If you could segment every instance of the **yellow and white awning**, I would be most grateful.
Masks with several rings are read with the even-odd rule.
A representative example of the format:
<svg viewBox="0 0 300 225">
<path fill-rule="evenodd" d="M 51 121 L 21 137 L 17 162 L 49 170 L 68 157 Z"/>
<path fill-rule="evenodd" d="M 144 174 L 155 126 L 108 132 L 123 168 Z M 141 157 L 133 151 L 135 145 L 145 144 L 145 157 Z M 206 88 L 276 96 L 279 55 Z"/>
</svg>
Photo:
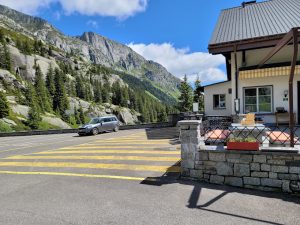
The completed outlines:
<svg viewBox="0 0 300 225">
<path fill-rule="evenodd" d="M 239 74 L 239 78 L 240 80 L 258 78 L 272 77 L 281 76 L 290 76 L 291 66 L 285 66 L 283 67 L 278 67 L 259 69 L 250 70 L 240 71 Z M 300 74 L 300 66 L 298 65 L 297 64 L 295 71 L 295 75 L 298 74 Z"/>
</svg>

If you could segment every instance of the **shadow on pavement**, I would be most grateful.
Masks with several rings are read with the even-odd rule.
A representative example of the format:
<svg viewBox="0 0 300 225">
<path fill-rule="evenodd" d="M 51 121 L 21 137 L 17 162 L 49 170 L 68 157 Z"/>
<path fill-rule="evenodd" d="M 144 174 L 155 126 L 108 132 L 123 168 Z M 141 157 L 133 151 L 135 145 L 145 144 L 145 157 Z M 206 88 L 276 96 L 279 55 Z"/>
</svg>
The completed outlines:
<svg viewBox="0 0 300 225">
<path fill-rule="evenodd" d="M 170 139 L 169 144 L 173 145 L 177 145 L 180 144 L 179 135 L 179 130 L 175 127 L 171 127 L 169 128 L 160 128 L 146 129 L 146 135 L 148 140 Z"/>
<path fill-rule="evenodd" d="M 208 207 L 210 206 L 227 195 L 231 193 L 237 193 L 256 196 L 267 198 L 273 198 L 278 199 L 289 202 L 300 204 L 300 198 L 298 197 L 281 193 L 267 192 L 257 190 L 245 189 L 240 188 L 221 185 L 210 184 L 204 182 L 187 180 L 181 179 L 180 173 L 166 172 L 162 176 L 158 177 L 148 177 L 139 184 L 148 185 L 159 186 L 172 184 L 176 184 L 189 185 L 194 187 L 187 202 L 187 208 L 193 209 L 197 209 L 214 213 L 219 214 L 250 220 L 255 222 L 259 222 L 268 224 L 281 225 L 281 223 L 278 223 L 261 219 L 249 217 L 241 215 L 210 209 Z M 223 191 L 222 193 L 203 204 L 198 205 L 199 200 L 201 196 L 202 189 L 209 189 Z M 180 166 L 180 162 L 178 162 L 172 166 Z"/>
</svg>

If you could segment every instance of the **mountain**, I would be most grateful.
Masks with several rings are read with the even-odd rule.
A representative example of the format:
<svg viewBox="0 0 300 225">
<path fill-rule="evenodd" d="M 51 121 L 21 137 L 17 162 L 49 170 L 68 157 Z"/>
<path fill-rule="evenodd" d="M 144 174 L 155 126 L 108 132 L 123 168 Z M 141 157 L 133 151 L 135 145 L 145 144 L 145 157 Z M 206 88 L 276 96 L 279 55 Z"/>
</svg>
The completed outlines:
<svg viewBox="0 0 300 225">
<path fill-rule="evenodd" d="M 155 62 L 147 60 L 127 46 L 92 32 L 86 32 L 79 36 L 73 37 L 67 36 L 43 19 L 27 15 L 4 6 L 0 5 L 0 93 L 4 93 L 5 99 L 0 107 L 0 111 L 10 112 L 0 115 L 0 130 L 7 130 L 8 126 L 16 130 L 77 127 L 81 123 L 86 122 L 89 118 L 114 113 L 124 124 L 145 123 L 163 121 L 167 121 L 167 114 L 176 111 L 175 106 L 179 92 L 180 80 L 172 75 L 161 65 Z"/>
<path fill-rule="evenodd" d="M 142 80 L 145 79 L 152 82 L 154 86 L 158 87 L 164 92 L 172 97 L 177 97 L 180 80 L 171 74 L 161 65 L 155 62 L 147 60 L 127 46 L 92 32 L 84 32 L 81 36 L 73 37 L 66 36 L 46 21 L 40 18 L 27 15 L 4 6 L 0 5 L 0 24 L 6 27 L 38 39 L 50 44 L 63 51 L 64 52 L 73 53 L 82 57 L 86 60 L 96 64 L 99 64 L 113 69 L 119 71 L 125 72 Z"/>
</svg>

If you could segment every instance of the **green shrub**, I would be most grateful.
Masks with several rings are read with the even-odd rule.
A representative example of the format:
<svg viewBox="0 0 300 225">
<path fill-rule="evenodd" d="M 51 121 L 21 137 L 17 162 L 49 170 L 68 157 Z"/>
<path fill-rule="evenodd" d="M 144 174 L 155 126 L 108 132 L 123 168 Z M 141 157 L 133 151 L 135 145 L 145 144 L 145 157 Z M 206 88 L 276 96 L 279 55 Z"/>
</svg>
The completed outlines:
<svg viewBox="0 0 300 225">
<path fill-rule="evenodd" d="M 0 121 L 0 132 L 12 132 L 13 130 L 11 127 L 2 121 Z"/>
</svg>

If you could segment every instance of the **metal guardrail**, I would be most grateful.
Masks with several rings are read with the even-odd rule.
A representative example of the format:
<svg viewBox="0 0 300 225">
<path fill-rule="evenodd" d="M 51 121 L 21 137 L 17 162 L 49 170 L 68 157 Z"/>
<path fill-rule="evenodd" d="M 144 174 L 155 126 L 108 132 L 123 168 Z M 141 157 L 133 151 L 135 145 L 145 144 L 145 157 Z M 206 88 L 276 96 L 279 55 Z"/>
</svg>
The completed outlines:
<svg viewBox="0 0 300 225">
<path fill-rule="evenodd" d="M 0 137 L 17 136 L 22 136 L 41 135 L 57 134 L 72 133 L 77 133 L 78 129 L 56 129 L 54 130 L 36 130 L 26 131 L 10 132 L 0 133 Z M 138 129 L 155 128 L 171 127 L 174 126 L 172 123 L 164 122 L 166 123 L 156 123 L 146 124 L 126 125 L 120 126 L 120 130 Z"/>
</svg>

